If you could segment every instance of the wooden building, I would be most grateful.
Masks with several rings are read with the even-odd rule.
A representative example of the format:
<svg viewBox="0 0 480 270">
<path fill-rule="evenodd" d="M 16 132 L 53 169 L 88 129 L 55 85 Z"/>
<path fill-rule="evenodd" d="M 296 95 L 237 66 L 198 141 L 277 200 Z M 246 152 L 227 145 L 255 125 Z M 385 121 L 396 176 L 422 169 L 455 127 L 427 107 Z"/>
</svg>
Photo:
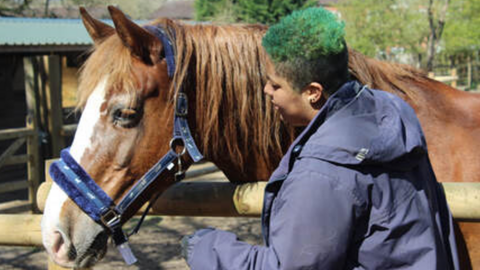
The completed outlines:
<svg viewBox="0 0 480 270">
<path fill-rule="evenodd" d="M 67 124 L 76 122 L 75 114 L 70 113 L 75 103 L 75 96 L 77 85 L 77 70 L 86 57 L 92 42 L 80 19 L 0 18 L 0 203 L 21 199 L 29 199 L 28 205 L 34 210 L 36 189 L 44 176 L 44 159 L 57 157 L 60 150 L 67 145 L 66 138 L 72 133 Z M 0 212 L 11 206 L 0 207 Z"/>
</svg>

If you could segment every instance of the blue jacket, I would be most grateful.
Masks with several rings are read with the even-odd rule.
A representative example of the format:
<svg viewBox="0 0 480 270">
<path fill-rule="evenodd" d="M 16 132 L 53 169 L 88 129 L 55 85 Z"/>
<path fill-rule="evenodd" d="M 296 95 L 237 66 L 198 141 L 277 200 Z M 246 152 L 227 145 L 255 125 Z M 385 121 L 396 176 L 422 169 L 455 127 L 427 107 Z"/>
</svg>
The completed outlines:
<svg viewBox="0 0 480 270">
<path fill-rule="evenodd" d="M 411 269 L 458 269 L 458 259 L 451 216 L 441 186 L 437 183 L 428 158 L 424 136 L 413 109 L 398 97 L 382 91 L 372 90 L 354 81 L 347 83 L 331 96 L 315 118 L 292 145 L 267 184 L 262 215 L 262 229 L 265 245 L 258 246 L 239 241 L 234 234 L 216 229 L 201 236 L 196 244 L 191 243 L 192 252 L 188 262 L 193 270 L 238 269 Z"/>
</svg>

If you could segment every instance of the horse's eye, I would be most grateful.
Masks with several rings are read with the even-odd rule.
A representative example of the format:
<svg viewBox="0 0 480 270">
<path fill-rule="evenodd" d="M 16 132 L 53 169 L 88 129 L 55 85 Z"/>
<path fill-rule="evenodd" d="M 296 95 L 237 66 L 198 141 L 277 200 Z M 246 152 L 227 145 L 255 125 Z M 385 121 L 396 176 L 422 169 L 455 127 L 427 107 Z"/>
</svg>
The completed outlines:
<svg viewBox="0 0 480 270">
<path fill-rule="evenodd" d="M 136 110 L 131 108 L 121 108 L 114 110 L 112 115 L 113 121 L 114 124 L 125 128 L 129 128 L 133 127 L 138 123 L 140 119 L 140 115 L 139 111 Z"/>
</svg>

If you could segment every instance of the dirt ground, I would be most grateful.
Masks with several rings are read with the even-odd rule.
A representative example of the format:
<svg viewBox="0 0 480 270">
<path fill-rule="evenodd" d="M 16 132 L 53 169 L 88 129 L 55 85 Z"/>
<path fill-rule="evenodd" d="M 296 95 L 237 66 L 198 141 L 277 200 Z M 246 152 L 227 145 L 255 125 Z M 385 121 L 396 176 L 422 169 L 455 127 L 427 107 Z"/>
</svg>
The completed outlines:
<svg viewBox="0 0 480 270">
<path fill-rule="evenodd" d="M 132 266 L 126 266 L 118 252 L 113 246 L 109 246 L 109 250 L 106 256 L 93 270 L 131 270 L 136 269 L 155 270 L 172 270 L 189 269 L 185 262 L 180 256 L 180 248 L 179 241 L 185 235 L 193 233 L 195 230 L 211 226 L 216 228 L 234 232 L 242 240 L 254 244 L 261 244 L 261 231 L 259 218 L 236 218 L 190 217 L 148 217 L 139 233 L 130 239 L 130 244 L 134 253 L 138 257 L 138 262 Z M 35 247 L 10 247 L 0 246 L 0 269 L 5 270 L 47 270 L 47 256 L 43 248 Z M 130 221 L 125 228 L 133 228 L 134 224 Z M 134 218 L 132 221 L 138 220 L 138 218 Z"/>
<path fill-rule="evenodd" d="M 92 269 L 97 270 L 132 270 L 137 269 L 154 270 L 171 270 L 190 269 L 180 255 L 180 239 L 185 235 L 191 234 L 196 230 L 208 227 L 212 227 L 233 232 L 243 241 L 253 244 L 261 244 L 261 227 L 259 218 L 236 218 L 214 217 L 204 217 L 148 216 L 145 221 L 139 233 L 130 238 L 130 245 L 138 261 L 135 265 L 127 266 L 114 246 L 111 244 L 105 258 Z M 47 254 L 42 247 L 14 247 L 0 246 L 0 270 L 48 270 Z M 225 177 L 220 171 L 199 177 L 189 179 L 189 181 L 226 181 Z M 140 217 L 135 217 L 124 226 L 125 231 L 129 232 L 136 224 Z"/>
</svg>

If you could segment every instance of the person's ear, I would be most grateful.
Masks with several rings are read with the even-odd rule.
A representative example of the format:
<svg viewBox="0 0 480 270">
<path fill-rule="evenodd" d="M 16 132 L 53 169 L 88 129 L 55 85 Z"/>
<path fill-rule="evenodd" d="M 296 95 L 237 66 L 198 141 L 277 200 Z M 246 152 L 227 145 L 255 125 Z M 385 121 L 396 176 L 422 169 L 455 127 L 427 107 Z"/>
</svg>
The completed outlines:
<svg viewBox="0 0 480 270">
<path fill-rule="evenodd" d="M 319 103 L 321 101 L 322 101 L 326 100 L 326 95 L 325 95 L 323 86 L 319 83 L 315 82 L 311 82 L 306 88 L 304 92 L 304 93 L 307 97 L 307 99 L 312 106 Z"/>
</svg>

